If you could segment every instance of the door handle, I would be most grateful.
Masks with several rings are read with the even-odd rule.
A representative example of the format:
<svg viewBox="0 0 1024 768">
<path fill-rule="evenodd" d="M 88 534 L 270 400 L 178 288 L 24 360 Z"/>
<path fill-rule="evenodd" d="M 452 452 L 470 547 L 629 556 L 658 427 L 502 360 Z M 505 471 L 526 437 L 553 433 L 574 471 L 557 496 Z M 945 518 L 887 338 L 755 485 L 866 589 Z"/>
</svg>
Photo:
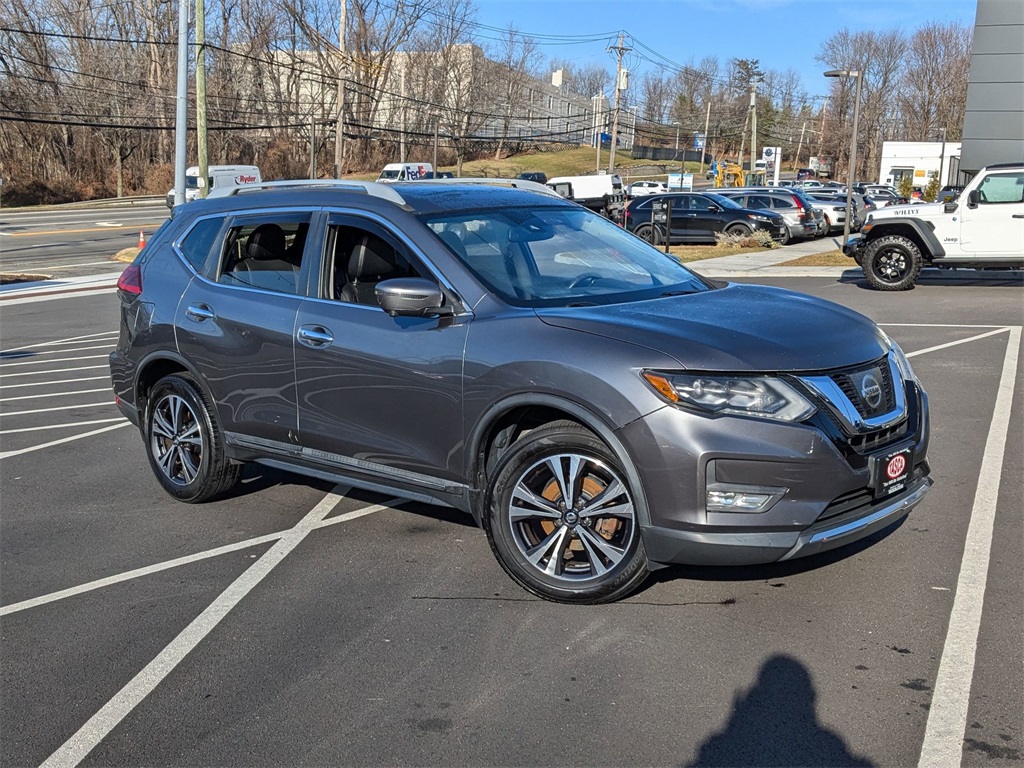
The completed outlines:
<svg viewBox="0 0 1024 768">
<path fill-rule="evenodd" d="M 1024 219 L 1024 214 L 1014 214 L 1013 213 L 1012 218 L 1019 219 Z"/>
<path fill-rule="evenodd" d="M 198 305 L 191 305 L 186 308 L 185 313 L 187 317 L 197 322 L 202 322 L 209 319 L 215 319 L 215 312 L 203 303 Z"/>
<path fill-rule="evenodd" d="M 331 344 L 335 339 L 328 329 L 321 326 L 301 326 L 298 332 L 298 337 L 299 341 L 309 346 L 316 347 L 321 347 Z"/>
</svg>

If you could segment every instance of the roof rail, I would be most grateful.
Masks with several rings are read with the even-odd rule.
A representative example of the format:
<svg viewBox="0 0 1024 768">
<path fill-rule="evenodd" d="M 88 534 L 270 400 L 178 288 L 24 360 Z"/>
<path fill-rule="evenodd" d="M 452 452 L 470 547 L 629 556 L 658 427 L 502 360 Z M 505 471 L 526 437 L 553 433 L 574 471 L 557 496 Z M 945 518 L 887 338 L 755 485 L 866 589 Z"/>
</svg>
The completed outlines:
<svg viewBox="0 0 1024 768">
<path fill-rule="evenodd" d="M 263 182 L 258 184 L 239 186 L 226 189 L 222 192 L 208 195 L 207 199 L 214 197 L 227 197 L 247 192 L 271 189 L 312 187 L 324 187 L 359 192 L 386 200 L 406 207 L 406 202 L 398 192 L 388 185 L 364 181 L 329 179 L 292 179 L 279 181 Z"/>
<path fill-rule="evenodd" d="M 451 185 L 466 184 L 500 186 L 508 186 L 561 198 L 553 189 L 537 182 L 521 179 L 501 178 L 459 177 L 457 178 L 431 179 L 422 179 L 411 182 L 417 184 L 444 184 Z"/>
</svg>

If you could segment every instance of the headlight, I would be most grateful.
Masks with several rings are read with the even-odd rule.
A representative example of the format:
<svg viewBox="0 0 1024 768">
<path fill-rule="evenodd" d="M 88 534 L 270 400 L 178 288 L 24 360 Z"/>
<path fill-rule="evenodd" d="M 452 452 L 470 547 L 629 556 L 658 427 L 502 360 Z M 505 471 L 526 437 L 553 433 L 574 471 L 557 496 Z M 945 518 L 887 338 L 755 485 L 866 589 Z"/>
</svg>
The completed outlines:
<svg viewBox="0 0 1024 768">
<path fill-rule="evenodd" d="M 813 414 L 816 409 L 811 403 L 792 387 L 780 379 L 768 377 L 752 377 L 673 373 L 654 371 L 643 371 L 642 375 L 649 385 L 666 400 L 671 403 L 707 413 L 726 413 L 789 421 L 801 421 Z"/>
<path fill-rule="evenodd" d="M 890 339 L 890 351 L 894 358 L 903 379 L 910 382 L 917 382 L 918 380 L 907 357 L 898 344 Z"/>
</svg>

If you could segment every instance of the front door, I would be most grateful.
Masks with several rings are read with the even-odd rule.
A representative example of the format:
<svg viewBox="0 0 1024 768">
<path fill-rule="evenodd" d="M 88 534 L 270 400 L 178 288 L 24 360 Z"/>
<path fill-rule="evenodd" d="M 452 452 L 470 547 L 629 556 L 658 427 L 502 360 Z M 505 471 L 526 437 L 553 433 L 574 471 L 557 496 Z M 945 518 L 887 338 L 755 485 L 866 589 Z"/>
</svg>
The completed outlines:
<svg viewBox="0 0 1024 768">
<path fill-rule="evenodd" d="M 175 322 L 179 352 L 193 363 L 214 398 L 221 424 L 230 441 L 239 436 L 278 443 L 296 443 L 297 415 L 294 381 L 293 352 L 297 311 L 306 293 L 305 244 L 312 214 L 306 210 L 231 217 L 221 229 L 215 255 L 208 259 L 201 275 L 192 279 L 177 308 Z"/>
<path fill-rule="evenodd" d="M 299 413 L 299 432 L 304 454 L 310 459 L 351 471 L 363 471 L 404 487 L 443 490 L 447 481 L 462 482 L 462 410 L 463 360 L 469 317 L 391 317 L 378 306 L 374 290 L 377 283 L 388 278 L 430 276 L 421 259 L 404 240 L 376 221 L 354 215 L 331 213 L 326 229 L 324 284 L 319 297 L 302 303 L 296 323 L 295 363 Z"/>
<path fill-rule="evenodd" d="M 989 172 L 977 188 L 978 203 L 972 207 L 963 195 L 958 207 L 961 224 L 961 245 L 965 253 L 1000 258 L 1019 259 L 1024 250 L 1024 171 Z"/>
</svg>

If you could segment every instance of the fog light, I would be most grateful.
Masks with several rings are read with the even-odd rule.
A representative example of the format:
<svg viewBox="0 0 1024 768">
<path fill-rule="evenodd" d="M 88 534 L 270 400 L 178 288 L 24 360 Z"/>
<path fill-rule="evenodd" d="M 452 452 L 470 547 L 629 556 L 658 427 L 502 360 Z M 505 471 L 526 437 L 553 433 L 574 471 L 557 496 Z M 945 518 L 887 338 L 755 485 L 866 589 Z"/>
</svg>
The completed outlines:
<svg viewBox="0 0 1024 768">
<path fill-rule="evenodd" d="M 709 512 L 762 513 L 771 508 L 777 501 L 783 497 L 788 489 L 784 488 L 764 487 L 745 487 L 722 483 L 708 486 L 706 494 L 706 509 Z"/>
</svg>

